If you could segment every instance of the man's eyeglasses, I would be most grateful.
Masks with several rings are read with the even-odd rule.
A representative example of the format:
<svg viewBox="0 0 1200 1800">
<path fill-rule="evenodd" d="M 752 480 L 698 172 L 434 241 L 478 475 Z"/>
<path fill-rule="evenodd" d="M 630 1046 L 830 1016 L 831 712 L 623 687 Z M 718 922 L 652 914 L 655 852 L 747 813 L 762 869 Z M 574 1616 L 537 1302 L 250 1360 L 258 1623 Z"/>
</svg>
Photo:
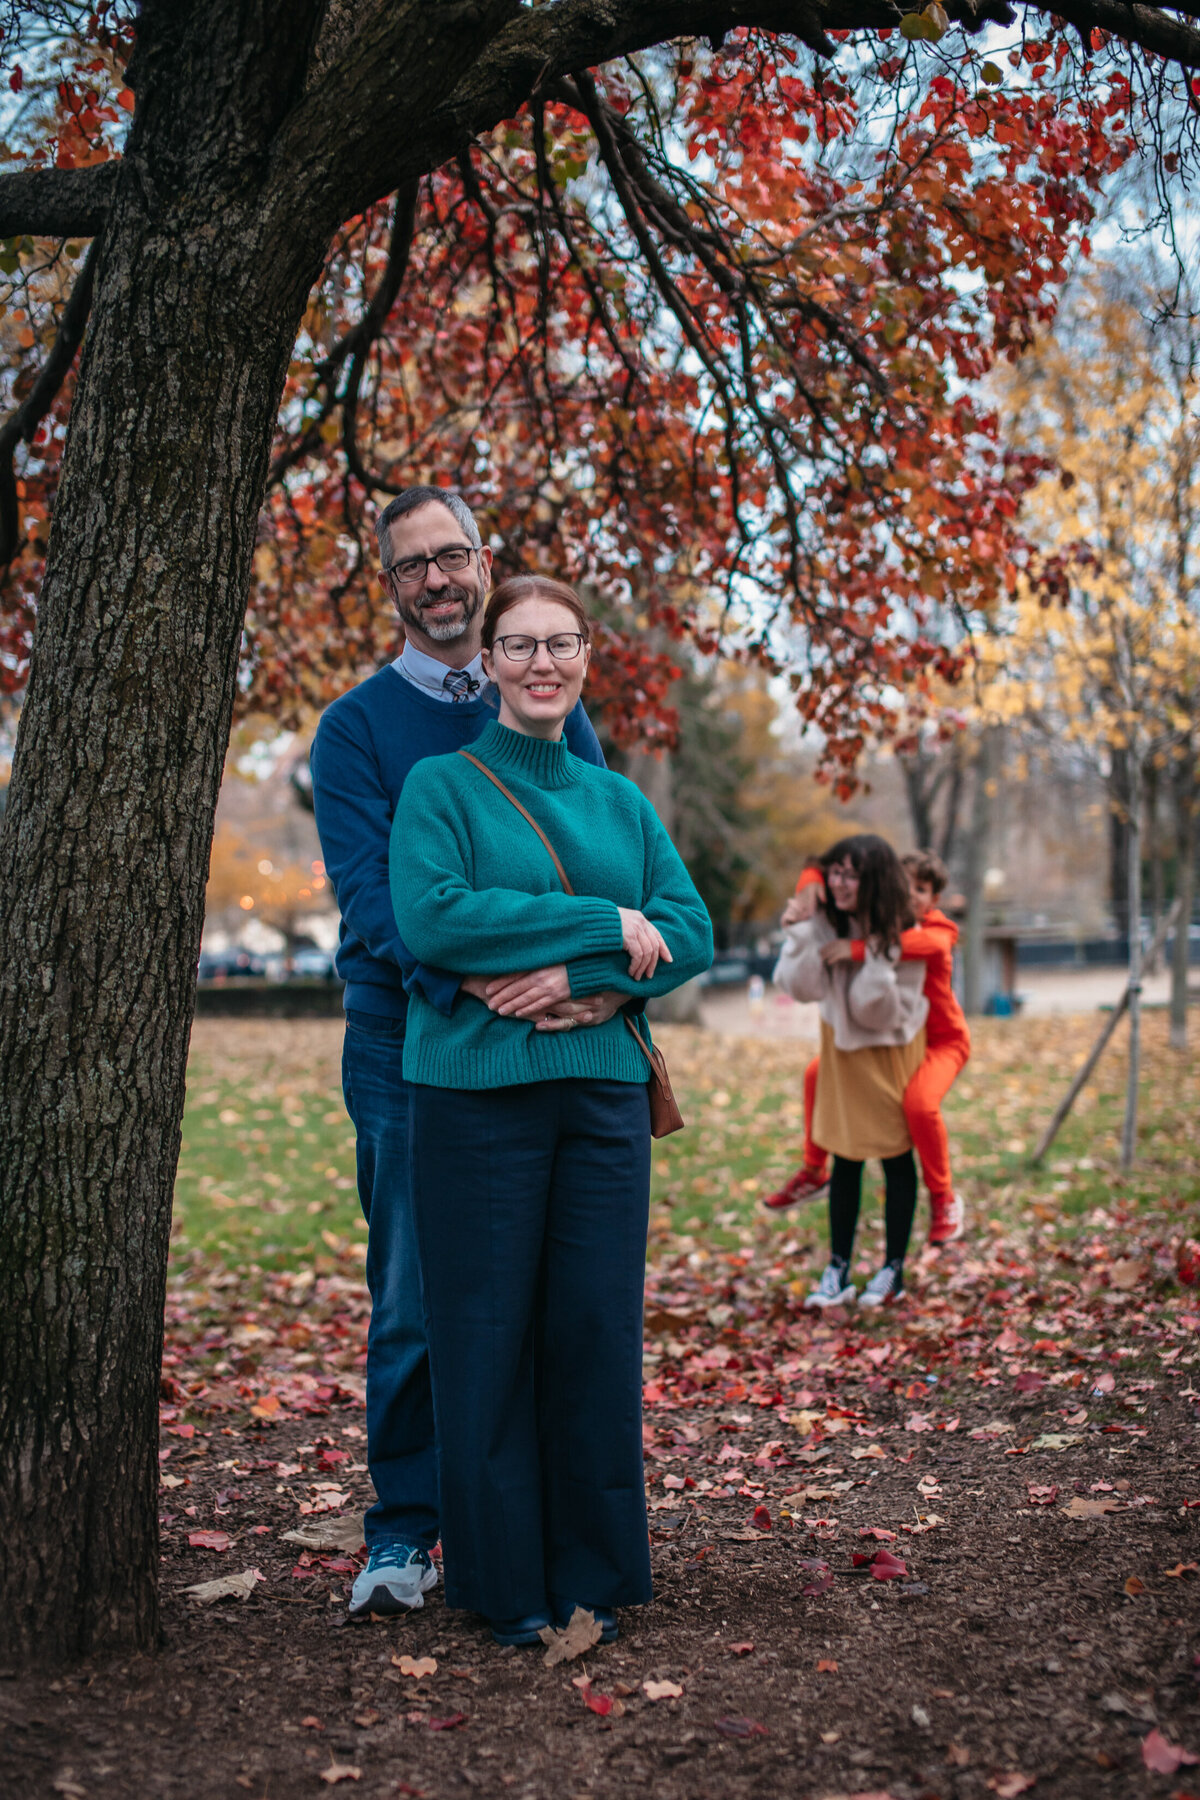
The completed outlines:
<svg viewBox="0 0 1200 1800">
<path fill-rule="evenodd" d="M 415 556 L 405 558 L 383 568 L 383 574 L 392 573 L 400 584 L 407 585 L 425 580 L 429 564 L 435 563 L 443 573 L 460 572 L 468 567 L 471 557 L 476 553 L 474 548 L 463 546 L 451 546 L 429 557 Z"/>
<path fill-rule="evenodd" d="M 501 649 L 508 660 L 514 662 L 524 662 L 533 658 L 539 645 L 545 645 L 551 657 L 558 662 L 572 661 L 580 655 L 585 641 L 581 633 L 561 633 L 545 639 L 521 635 L 508 635 L 496 638 L 492 648 Z"/>
</svg>

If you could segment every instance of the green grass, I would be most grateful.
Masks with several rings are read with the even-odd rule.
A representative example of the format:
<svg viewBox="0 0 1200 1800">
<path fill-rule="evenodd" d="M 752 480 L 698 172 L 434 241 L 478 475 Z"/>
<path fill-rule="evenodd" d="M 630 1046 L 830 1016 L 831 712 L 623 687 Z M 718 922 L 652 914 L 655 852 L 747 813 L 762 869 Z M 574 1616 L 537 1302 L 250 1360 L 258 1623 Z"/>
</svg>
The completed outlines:
<svg viewBox="0 0 1200 1800">
<path fill-rule="evenodd" d="M 299 1095 L 266 1079 L 252 1084 L 208 1077 L 202 1068 L 189 1093 L 176 1191 L 173 1249 L 238 1264 L 253 1262 L 267 1268 L 295 1267 L 328 1253 L 338 1242 L 366 1240 L 366 1229 L 358 1203 L 355 1184 L 354 1134 L 338 1091 Z"/>
<path fill-rule="evenodd" d="M 1194 1121 L 1200 1112 L 1200 1058 L 1167 1050 L 1165 1019 L 1148 1019 L 1138 1164 L 1128 1177 L 1117 1167 L 1124 1078 L 1124 1044 L 1112 1048 L 1041 1169 L 1030 1169 L 1029 1154 L 1099 1024 L 1092 1018 L 986 1022 L 976 1030 L 976 1051 L 946 1105 L 955 1173 L 977 1226 L 1027 1226 L 1070 1237 L 1099 1208 L 1137 1216 L 1158 1213 L 1193 1232 L 1200 1213 L 1200 1158 Z M 353 1135 L 337 1082 L 338 1028 L 280 1027 L 269 1037 L 258 1028 L 222 1022 L 193 1053 L 176 1199 L 175 1253 L 274 1269 L 317 1263 L 348 1244 L 364 1251 L 366 1234 L 355 1192 Z M 730 1246 L 778 1229 L 816 1245 L 825 1235 L 825 1208 L 814 1206 L 772 1221 L 759 1203 L 800 1162 L 804 1045 L 725 1039 L 691 1030 L 662 1034 L 689 1129 L 655 1145 L 651 1242 L 675 1248 Z M 865 1230 L 876 1231 L 875 1171 L 868 1178 Z"/>
</svg>

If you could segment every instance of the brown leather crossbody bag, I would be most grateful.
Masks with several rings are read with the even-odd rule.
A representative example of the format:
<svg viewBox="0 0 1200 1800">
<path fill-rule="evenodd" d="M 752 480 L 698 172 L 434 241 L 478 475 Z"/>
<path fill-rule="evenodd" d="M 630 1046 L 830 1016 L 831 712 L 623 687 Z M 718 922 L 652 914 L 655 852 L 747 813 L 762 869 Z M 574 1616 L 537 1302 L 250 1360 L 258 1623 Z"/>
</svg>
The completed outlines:
<svg viewBox="0 0 1200 1800">
<path fill-rule="evenodd" d="M 683 1127 L 685 1123 L 675 1098 L 663 1054 L 657 1047 L 651 1048 L 626 1014 L 624 1022 L 645 1056 L 649 1065 L 648 1088 L 651 1134 L 655 1138 L 663 1137 Z M 557 854 L 544 831 L 533 816 L 500 779 L 479 759 L 464 748 L 457 752 L 480 770 L 527 821 L 541 840 L 552 861 L 563 889 L 569 895 L 574 895 L 575 891 Z"/>
</svg>

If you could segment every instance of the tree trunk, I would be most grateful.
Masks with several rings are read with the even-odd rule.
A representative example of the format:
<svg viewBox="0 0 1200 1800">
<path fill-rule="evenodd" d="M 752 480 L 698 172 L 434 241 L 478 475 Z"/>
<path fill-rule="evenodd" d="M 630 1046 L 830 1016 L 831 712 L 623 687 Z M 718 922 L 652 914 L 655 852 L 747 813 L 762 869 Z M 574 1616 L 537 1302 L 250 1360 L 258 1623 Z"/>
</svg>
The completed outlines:
<svg viewBox="0 0 1200 1800">
<path fill-rule="evenodd" d="M 1130 788 L 1130 760 L 1128 752 L 1122 746 L 1110 749 L 1110 766 L 1108 779 L 1109 809 L 1109 876 L 1111 912 L 1118 934 L 1126 935 L 1129 928 L 1128 905 L 1128 851 Z"/>
<path fill-rule="evenodd" d="M 246 99 L 219 86 L 227 44 L 189 63 L 192 82 L 157 95 L 162 131 L 131 142 L 105 233 L 92 316 L 56 504 L 33 663 L 0 845 L 0 1348 L 0 1663 L 60 1662 L 98 1648 L 151 1647 L 157 1639 L 157 1396 L 170 1217 L 213 817 L 227 744 L 252 550 L 272 430 L 299 317 L 325 245 L 303 242 L 294 221 L 274 222 L 236 138 Z M 197 166 L 181 167 L 169 113 L 190 116 Z M 155 8 L 158 25 L 183 32 L 182 15 Z M 232 107 L 230 155 L 213 154 Z M 228 83 L 245 79 L 245 59 L 228 56 Z"/>
<path fill-rule="evenodd" d="M 963 884 L 966 901 L 966 914 L 963 953 L 963 1008 L 968 1015 L 978 1015 L 984 1008 L 986 902 L 984 882 L 990 841 L 996 729 L 989 727 L 982 733 L 977 751 L 971 819 L 967 834 Z"/>
<path fill-rule="evenodd" d="M 1132 756 L 1129 760 L 1130 776 L 1127 834 L 1127 866 L 1129 930 L 1128 978 L 1129 1046 L 1126 1103 L 1121 1146 L 1121 1167 L 1126 1170 L 1132 1167 L 1136 1151 L 1141 1052 L 1141 996 L 1142 974 L 1141 918 L 1142 902 L 1142 799 L 1139 766 Z"/>
<path fill-rule="evenodd" d="M 1152 762 L 1146 773 L 1144 797 L 1144 860 L 1148 861 L 1150 880 L 1150 925 L 1153 943 L 1158 924 L 1165 911 L 1165 881 L 1159 815 L 1159 774 Z M 1153 953 L 1146 959 L 1144 973 L 1148 975 L 1157 975 L 1161 965 L 1161 954 Z"/>
<path fill-rule="evenodd" d="M 1187 1021 L 1189 970 L 1189 935 L 1195 887 L 1197 784 L 1195 748 L 1188 743 L 1178 761 L 1174 780 L 1176 897 L 1179 903 L 1172 953 L 1170 1008 L 1170 1044 L 1173 1049 L 1187 1048 Z"/>
</svg>

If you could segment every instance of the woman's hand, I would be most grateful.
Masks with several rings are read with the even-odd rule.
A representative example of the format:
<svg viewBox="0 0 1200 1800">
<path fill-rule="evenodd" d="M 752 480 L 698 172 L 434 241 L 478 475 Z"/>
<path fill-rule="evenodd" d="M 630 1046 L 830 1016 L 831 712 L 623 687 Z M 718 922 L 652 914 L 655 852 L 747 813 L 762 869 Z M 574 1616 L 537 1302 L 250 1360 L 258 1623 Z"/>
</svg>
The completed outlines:
<svg viewBox="0 0 1200 1800">
<path fill-rule="evenodd" d="M 825 965 L 830 966 L 843 962 L 850 962 L 853 958 L 853 948 L 851 939 L 836 938 L 822 945 L 819 953 Z"/>
<path fill-rule="evenodd" d="M 782 916 L 781 923 L 784 928 L 797 923 L 806 922 L 812 919 L 817 911 L 822 892 L 815 883 L 810 883 L 793 895 L 786 904 Z"/>
<path fill-rule="evenodd" d="M 639 910 L 618 907 L 623 933 L 623 947 L 630 957 L 630 976 L 636 980 L 653 977 L 660 959 L 669 964 L 673 961 L 672 955 L 660 932 Z"/>
</svg>

